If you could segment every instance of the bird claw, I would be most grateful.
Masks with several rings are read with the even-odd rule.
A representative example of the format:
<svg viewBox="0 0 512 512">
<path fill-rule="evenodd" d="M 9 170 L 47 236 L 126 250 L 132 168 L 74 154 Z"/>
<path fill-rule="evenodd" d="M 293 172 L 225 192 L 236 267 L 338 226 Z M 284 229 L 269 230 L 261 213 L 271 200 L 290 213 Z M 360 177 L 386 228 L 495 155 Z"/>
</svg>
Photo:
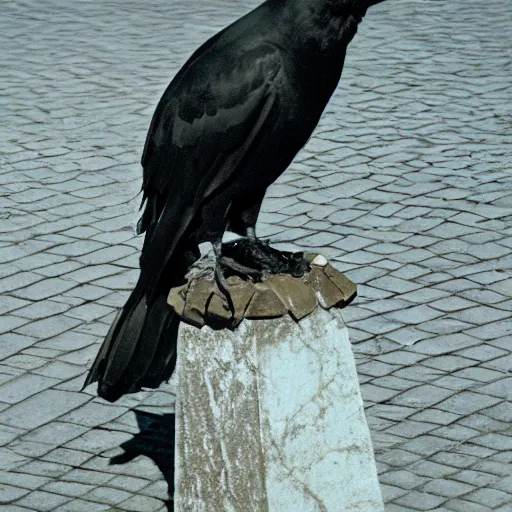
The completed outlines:
<svg viewBox="0 0 512 512">
<path fill-rule="evenodd" d="M 218 258 L 215 269 L 215 279 L 217 286 L 222 294 L 223 294 L 228 304 L 229 309 L 232 317 L 233 318 L 235 314 L 235 310 L 233 301 L 231 296 L 229 292 L 229 287 L 223 272 L 222 267 L 221 258 Z"/>
<path fill-rule="evenodd" d="M 266 281 L 273 274 L 288 274 L 294 277 L 302 277 L 309 269 L 309 263 L 304 258 L 302 253 L 283 252 L 271 247 L 267 241 L 263 241 L 256 238 L 247 238 L 223 245 L 219 242 L 214 245 L 216 258 L 215 273 L 215 280 L 219 290 L 226 299 L 231 315 L 231 321 L 235 319 L 235 310 L 226 277 L 230 275 L 237 275 L 243 279 L 258 282 Z"/>
<path fill-rule="evenodd" d="M 303 253 L 292 253 L 275 249 L 267 242 L 253 237 L 242 239 L 232 242 L 223 245 L 223 257 L 234 263 L 229 266 L 234 272 L 258 281 L 266 280 L 270 275 L 281 274 L 288 274 L 294 277 L 302 277 L 310 268 L 309 264 L 303 256 Z"/>
<path fill-rule="evenodd" d="M 267 270 L 261 270 L 251 267 L 245 265 L 238 262 L 232 258 L 224 256 L 222 256 L 219 261 L 220 265 L 224 268 L 231 271 L 236 274 L 247 277 L 252 280 L 256 280 L 259 281 L 268 278 L 269 274 Z"/>
</svg>

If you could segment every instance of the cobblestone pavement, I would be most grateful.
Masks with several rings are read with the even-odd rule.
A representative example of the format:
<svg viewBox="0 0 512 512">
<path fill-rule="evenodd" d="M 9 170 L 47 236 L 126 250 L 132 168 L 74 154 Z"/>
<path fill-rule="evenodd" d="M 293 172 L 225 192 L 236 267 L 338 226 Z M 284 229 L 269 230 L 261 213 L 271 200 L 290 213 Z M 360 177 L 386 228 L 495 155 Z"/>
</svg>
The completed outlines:
<svg viewBox="0 0 512 512">
<path fill-rule="evenodd" d="M 419 510 L 479 512 L 512 510 L 512 433 L 510 429 L 512 382 L 512 190 L 511 61 L 512 11 L 508 0 L 429 2 L 392 0 L 371 10 L 350 48 L 341 86 L 313 138 L 265 200 L 258 232 L 287 247 L 319 248 L 359 286 L 359 297 L 344 313 L 350 329 L 388 512 Z M 152 112 L 169 79 L 198 44 L 256 2 L 239 0 L 86 2 L 76 0 L 2 1 L 0 22 L 1 108 L 0 314 L 0 494 L 4 511 L 166 511 L 167 490 L 161 448 L 149 457 L 122 456 L 134 433 L 158 423 L 151 414 L 171 413 L 174 399 L 168 388 L 125 397 L 112 406 L 78 389 L 115 312 L 135 282 L 141 239 L 133 237 L 141 170 L 138 162 Z"/>
</svg>

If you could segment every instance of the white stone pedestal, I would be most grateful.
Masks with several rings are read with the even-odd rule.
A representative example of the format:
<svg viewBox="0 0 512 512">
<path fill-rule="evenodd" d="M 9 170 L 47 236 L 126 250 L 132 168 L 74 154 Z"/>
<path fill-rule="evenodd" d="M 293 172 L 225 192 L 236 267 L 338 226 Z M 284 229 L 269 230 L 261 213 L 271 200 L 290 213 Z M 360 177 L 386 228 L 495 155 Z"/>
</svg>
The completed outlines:
<svg viewBox="0 0 512 512">
<path fill-rule="evenodd" d="M 236 331 L 214 331 L 207 327 L 199 329 L 183 324 L 180 333 L 177 370 L 175 512 L 380 512 L 384 510 L 352 352 L 346 327 L 339 311 L 318 309 L 298 324 L 287 316 L 270 320 L 245 320 Z"/>
</svg>

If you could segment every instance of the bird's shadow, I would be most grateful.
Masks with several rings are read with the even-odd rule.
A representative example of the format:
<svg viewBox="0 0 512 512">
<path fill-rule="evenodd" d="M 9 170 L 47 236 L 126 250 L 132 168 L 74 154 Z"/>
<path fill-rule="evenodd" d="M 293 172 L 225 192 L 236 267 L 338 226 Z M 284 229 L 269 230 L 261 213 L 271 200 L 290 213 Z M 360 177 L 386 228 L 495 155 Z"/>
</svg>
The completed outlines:
<svg viewBox="0 0 512 512">
<path fill-rule="evenodd" d="M 175 414 L 170 414 L 158 415 L 142 411 L 134 410 L 140 431 L 131 439 L 120 445 L 125 453 L 111 458 L 110 464 L 115 465 L 128 463 L 138 456 L 143 455 L 148 457 L 154 461 L 162 473 L 167 483 L 169 498 L 165 503 L 169 512 L 174 512 L 174 465 L 175 443 Z"/>
</svg>

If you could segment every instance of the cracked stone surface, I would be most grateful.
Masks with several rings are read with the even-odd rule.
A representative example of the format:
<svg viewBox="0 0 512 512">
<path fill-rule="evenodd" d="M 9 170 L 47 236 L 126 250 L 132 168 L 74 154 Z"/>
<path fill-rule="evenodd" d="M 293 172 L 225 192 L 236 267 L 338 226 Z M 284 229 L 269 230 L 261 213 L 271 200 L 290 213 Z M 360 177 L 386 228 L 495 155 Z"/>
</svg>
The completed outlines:
<svg viewBox="0 0 512 512">
<path fill-rule="evenodd" d="M 347 329 L 340 310 L 317 308 L 298 324 L 289 316 L 260 320 L 247 320 L 240 325 L 241 333 L 197 328 L 182 324 L 176 380 L 178 393 L 176 408 L 176 448 L 177 454 L 175 512 L 198 510 L 211 512 L 223 510 L 265 512 L 305 512 L 339 510 L 357 510 L 361 512 L 384 512 L 373 452 Z M 219 470 L 223 473 L 219 482 Z"/>
<path fill-rule="evenodd" d="M 371 9 L 349 49 L 342 82 L 312 139 L 277 183 L 268 190 L 257 230 L 282 250 L 318 250 L 358 286 L 358 297 L 344 312 L 354 350 L 384 497 L 388 512 L 419 510 L 464 511 L 511 510 L 512 228 L 510 43 L 512 16 L 508 0 L 492 0 L 479 4 L 456 0 L 450 3 L 405 1 L 388 2 Z M 22 0 L 3 3 L 0 27 L 2 77 L 0 143 L 0 467 L 0 494 L 10 510 L 101 511 L 111 510 L 164 511 L 167 491 L 159 452 L 145 458 L 132 446 L 133 459 L 109 466 L 136 433 L 151 425 L 152 415 L 173 412 L 172 386 L 125 397 L 112 406 L 78 389 L 117 308 L 123 304 L 137 277 L 137 262 L 142 240 L 134 236 L 141 172 L 139 161 L 152 112 L 171 77 L 198 44 L 257 3 L 237 0 L 103 2 Z"/>
</svg>

